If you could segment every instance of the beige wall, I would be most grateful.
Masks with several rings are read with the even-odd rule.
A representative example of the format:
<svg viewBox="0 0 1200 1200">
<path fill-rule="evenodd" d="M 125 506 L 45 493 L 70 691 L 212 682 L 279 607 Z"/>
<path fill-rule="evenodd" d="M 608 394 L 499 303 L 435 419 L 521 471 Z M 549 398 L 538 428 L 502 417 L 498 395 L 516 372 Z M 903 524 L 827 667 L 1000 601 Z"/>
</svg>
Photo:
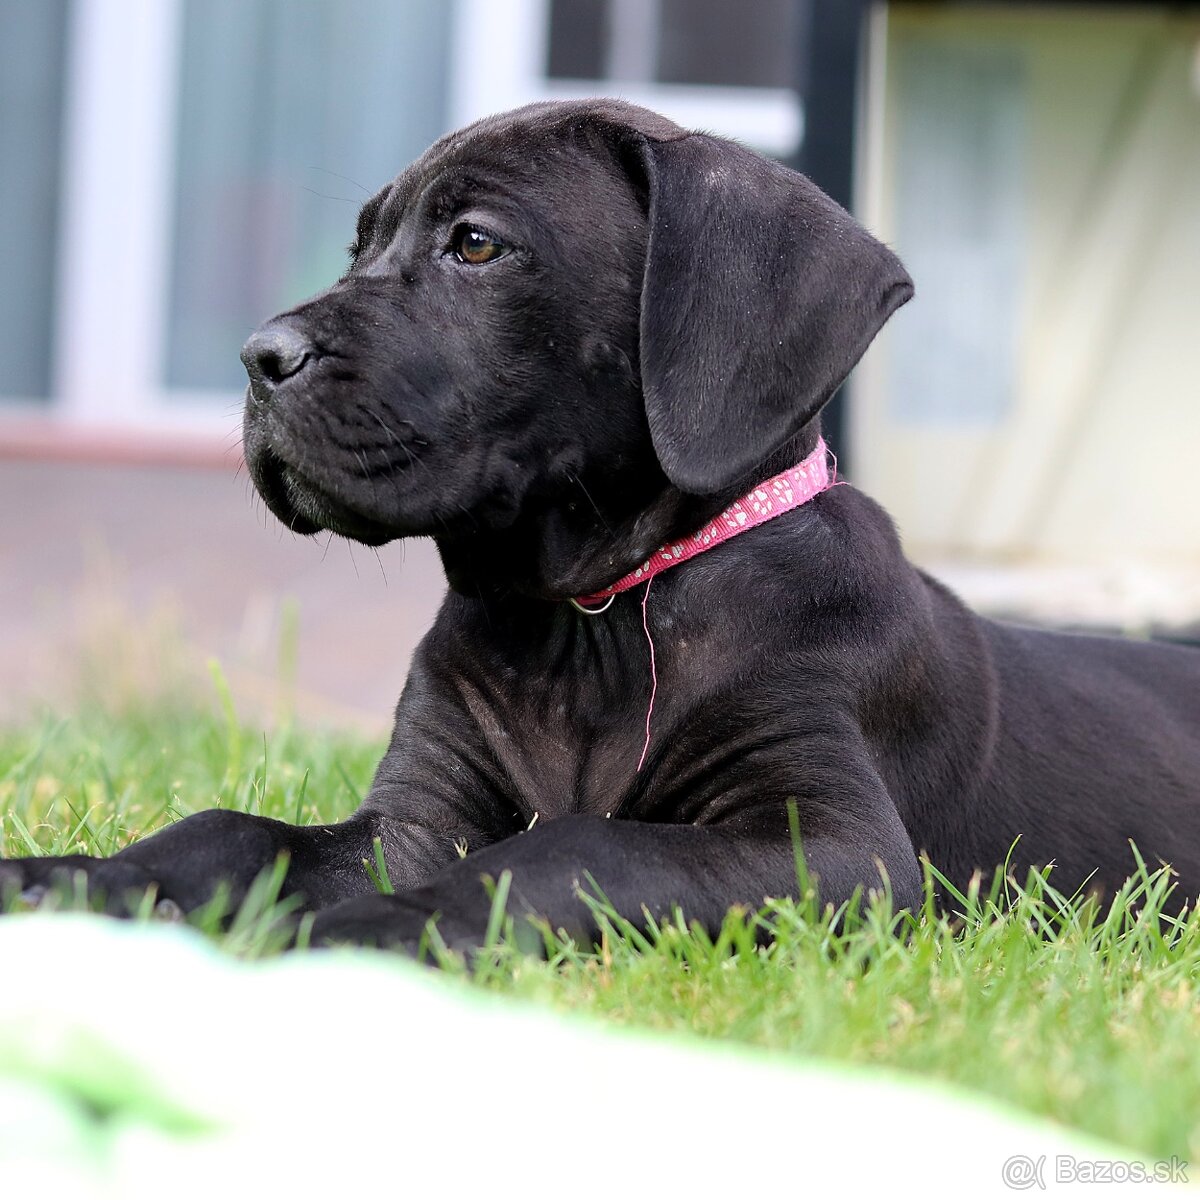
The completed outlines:
<svg viewBox="0 0 1200 1200">
<path fill-rule="evenodd" d="M 905 257 L 903 204 L 913 205 L 913 170 L 936 170 L 930 147 L 944 146 L 961 208 L 970 193 L 973 154 L 986 153 L 950 115 L 947 136 L 927 138 L 904 114 L 916 91 L 912 54 L 999 53 L 1018 63 L 1018 83 L 1009 87 L 1011 127 L 1019 133 L 1019 170 L 981 175 L 985 186 L 1006 192 L 1000 223 L 1008 238 L 1010 290 L 981 298 L 990 267 L 956 280 L 953 255 L 925 280 L 915 266 L 918 314 L 901 313 L 859 371 L 854 418 L 855 481 L 882 501 L 897 518 L 909 547 L 917 556 L 956 553 L 1094 562 L 1117 554 L 1200 562 L 1200 18 L 1083 10 L 1072 14 L 960 12 L 904 8 L 876 22 L 867 110 L 870 115 L 860 179 L 860 212 Z M 914 362 L 938 366 L 962 309 L 1012 331 L 1011 381 L 1002 410 L 970 415 L 972 389 L 969 368 L 960 379 L 966 417 L 928 412 L 914 394 Z M 894 369 L 902 357 L 911 368 L 902 379 Z M 929 225 L 936 232 L 937 186 Z"/>
</svg>

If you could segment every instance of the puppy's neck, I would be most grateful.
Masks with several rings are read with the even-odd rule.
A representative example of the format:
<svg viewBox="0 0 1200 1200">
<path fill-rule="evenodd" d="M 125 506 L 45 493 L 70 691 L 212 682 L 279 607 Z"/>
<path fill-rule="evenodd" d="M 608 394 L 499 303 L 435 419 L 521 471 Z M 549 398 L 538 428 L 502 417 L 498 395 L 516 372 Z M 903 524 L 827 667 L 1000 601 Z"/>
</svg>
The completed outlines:
<svg viewBox="0 0 1200 1200">
<path fill-rule="evenodd" d="M 559 601 L 600 591 L 644 561 L 660 546 L 696 531 L 757 484 L 802 460 L 816 447 L 821 431 L 816 419 L 745 478 L 714 495 L 694 496 L 673 487 L 659 469 L 644 469 L 636 478 L 617 472 L 579 473 L 570 494 L 528 504 L 508 527 L 436 538 L 450 588 L 464 595 L 483 598 L 518 595 L 543 600 Z"/>
</svg>

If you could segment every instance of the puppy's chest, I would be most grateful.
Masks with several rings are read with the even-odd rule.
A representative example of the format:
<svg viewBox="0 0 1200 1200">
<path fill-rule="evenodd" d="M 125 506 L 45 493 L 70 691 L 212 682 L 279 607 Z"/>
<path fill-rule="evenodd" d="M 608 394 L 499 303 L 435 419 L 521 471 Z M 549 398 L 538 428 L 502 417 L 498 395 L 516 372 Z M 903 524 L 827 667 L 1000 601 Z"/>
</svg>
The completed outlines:
<svg viewBox="0 0 1200 1200">
<path fill-rule="evenodd" d="M 672 753 L 702 719 L 709 702 L 724 689 L 728 667 L 713 658 L 705 630 L 680 630 L 668 622 L 659 622 L 650 633 L 604 641 L 569 656 L 532 654 L 524 666 L 506 666 L 484 686 L 468 687 L 463 694 L 489 754 L 502 776 L 505 791 L 526 822 L 575 812 L 603 816 L 652 803 L 669 785 Z"/>
</svg>

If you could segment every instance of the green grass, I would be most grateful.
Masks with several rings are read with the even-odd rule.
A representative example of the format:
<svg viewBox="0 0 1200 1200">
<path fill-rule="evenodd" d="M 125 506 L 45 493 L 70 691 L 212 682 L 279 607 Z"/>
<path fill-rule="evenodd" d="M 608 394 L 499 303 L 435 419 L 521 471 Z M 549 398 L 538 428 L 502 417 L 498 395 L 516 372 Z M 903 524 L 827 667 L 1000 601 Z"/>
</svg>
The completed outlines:
<svg viewBox="0 0 1200 1200">
<path fill-rule="evenodd" d="M 606 914 L 610 932 L 597 952 L 550 939 L 548 962 L 519 955 L 506 936 L 497 904 L 493 949 L 470 967 L 448 958 L 442 964 L 475 986 L 615 1022 L 750 1044 L 784 1055 L 878 1065 L 954 1082 L 1156 1158 L 1200 1158 L 1200 916 L 1166 924 L 1156 916 L 1171 881 L 1162 874 L 1144 876 L 1109 908 L 1062 898 L 1042 878 L 961 897 L 962 918 L 950 921 L 927 910 L 915 918 L 891 914 L 883 900 L 837 925 L 808 902 L 774 904 L 759 914 L 733 913 L 715 941 L 676 922 L 645 933 Z M 217 803 L 294 821 L 332 821 L 350 812 L 367 786 L 383 745 L 349 737 L 281 729 L 266 736 L 240 726 L 218 678 L 225 702 L 215 715 L 171 702 L 118 716 L 89 713 L 0 734 L 0 853 L 112 851 L 169 820 Z M 274 952 L 277 879 L 268 879 L 228 930 L 202 921 L 232 952 L 247 955 Z M 754 925 L 767 923 L 776 935 L 769 949 L 755 946 Z M 386 887 L 381 860 L 363 867 Z"/>
</svg>

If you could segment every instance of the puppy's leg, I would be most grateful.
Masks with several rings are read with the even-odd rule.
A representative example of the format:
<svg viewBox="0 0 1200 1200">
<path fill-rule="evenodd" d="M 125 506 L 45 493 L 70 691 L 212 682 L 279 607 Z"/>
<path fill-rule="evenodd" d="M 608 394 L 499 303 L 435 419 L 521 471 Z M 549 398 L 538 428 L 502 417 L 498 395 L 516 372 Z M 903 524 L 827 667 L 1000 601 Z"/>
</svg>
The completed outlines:
<svg viewBox="0 0 1200 1200">
<path fill-rule="evenodd" d="M 0 893 L 23 893 L 35 900 L 45 889 L 58 886 L 71 888 L 82 872 L 90 898 L 103 902 L 107 910 L 123 916 L 137 906 L 148 887 L 154 886 L 160 899 L 190 912 L 206 904 L 223 884 L 232 908 L 241 903 L 254 880 L 283 854 L 288 861 L 284 893 L 298 893 L 308 908 L 317 908 L 373 889 L 362 862 L 371 855 L 376 822 L 370 817 L 355 817 L 340 825 L 300 827 L 240 812 L 213 809 L 190 816 L 106 859 L 81 856 L 24 858 L 0 861 Z"/>
<path fill-rule="evenodd" d="M 562 817 L 488 847 L 446 867 L 423 884 L 394 896 L 367 896 L 342 903 L 319 914 L 313 931 L 314 942 L 343 940 L 416 949 L 429 918 L 437 914 L 439 934 L 451 948 L 466 949 L 483 945 L 492 903 L 484 879 L 498 880 L 505 870 L 512 874 L 508 911 L 519 918 L 541 919 L 587 944 L 599 933 L 591 907 L 579 895 L 591 876 L 619 915 L 640 926 L 650 917 L 669 917 L 676 907 L 714 934 L 733 904 L 758 908 L 767 897 L 795 896 L 798 885 L 794 852 L 787 830 L 786 810 L 781 805 L 774 816 L 775 833 L 739 831 L 720 826 L 654 824 L 580 816 Z M 921 902 L 920 874 L 914 853 L 891 804 L 847 838 L 829 831 L 804 838 L 804 855 L 823 903 L 842 904 L 859 888 L 880 888 L 885 874 L 897 907 L 915 907 Z"/>
<path fill-rule="evenodd" d="M 499 802 L 484 788 L 475 804 L 460 803 L 454 795 L 438 796 L 415 785 L 383 789 L 389 801 L 369 803 L 346 821 L 334 825 L 300 826 L 240 812 L 215 809 L 189 816 L 105 859 L 77 856 L 0 860 L 0 898 L 22 893 L 32 897 L 51 886 L 72 889 L 82 873 L 89 896 L 115 915 L 127 915 L 138 907 L 148 888 L 155 887 L 158 898 L 188 913 L 204 906 L 224 887 L 230 910 L 241 904 L 253 882 L 285 855 L 287 863 L 282 894 L 299 896 L 304 910 L 318 910 L 354 897 L 378 894 L 364 863 L 375 860 L 375 838 L 379 839 L 391 880 L 399 890 L 414 887 L 457 858 L 456 844 L 484 847 L 510 831 L 495 822 Z"/>
</svg>

